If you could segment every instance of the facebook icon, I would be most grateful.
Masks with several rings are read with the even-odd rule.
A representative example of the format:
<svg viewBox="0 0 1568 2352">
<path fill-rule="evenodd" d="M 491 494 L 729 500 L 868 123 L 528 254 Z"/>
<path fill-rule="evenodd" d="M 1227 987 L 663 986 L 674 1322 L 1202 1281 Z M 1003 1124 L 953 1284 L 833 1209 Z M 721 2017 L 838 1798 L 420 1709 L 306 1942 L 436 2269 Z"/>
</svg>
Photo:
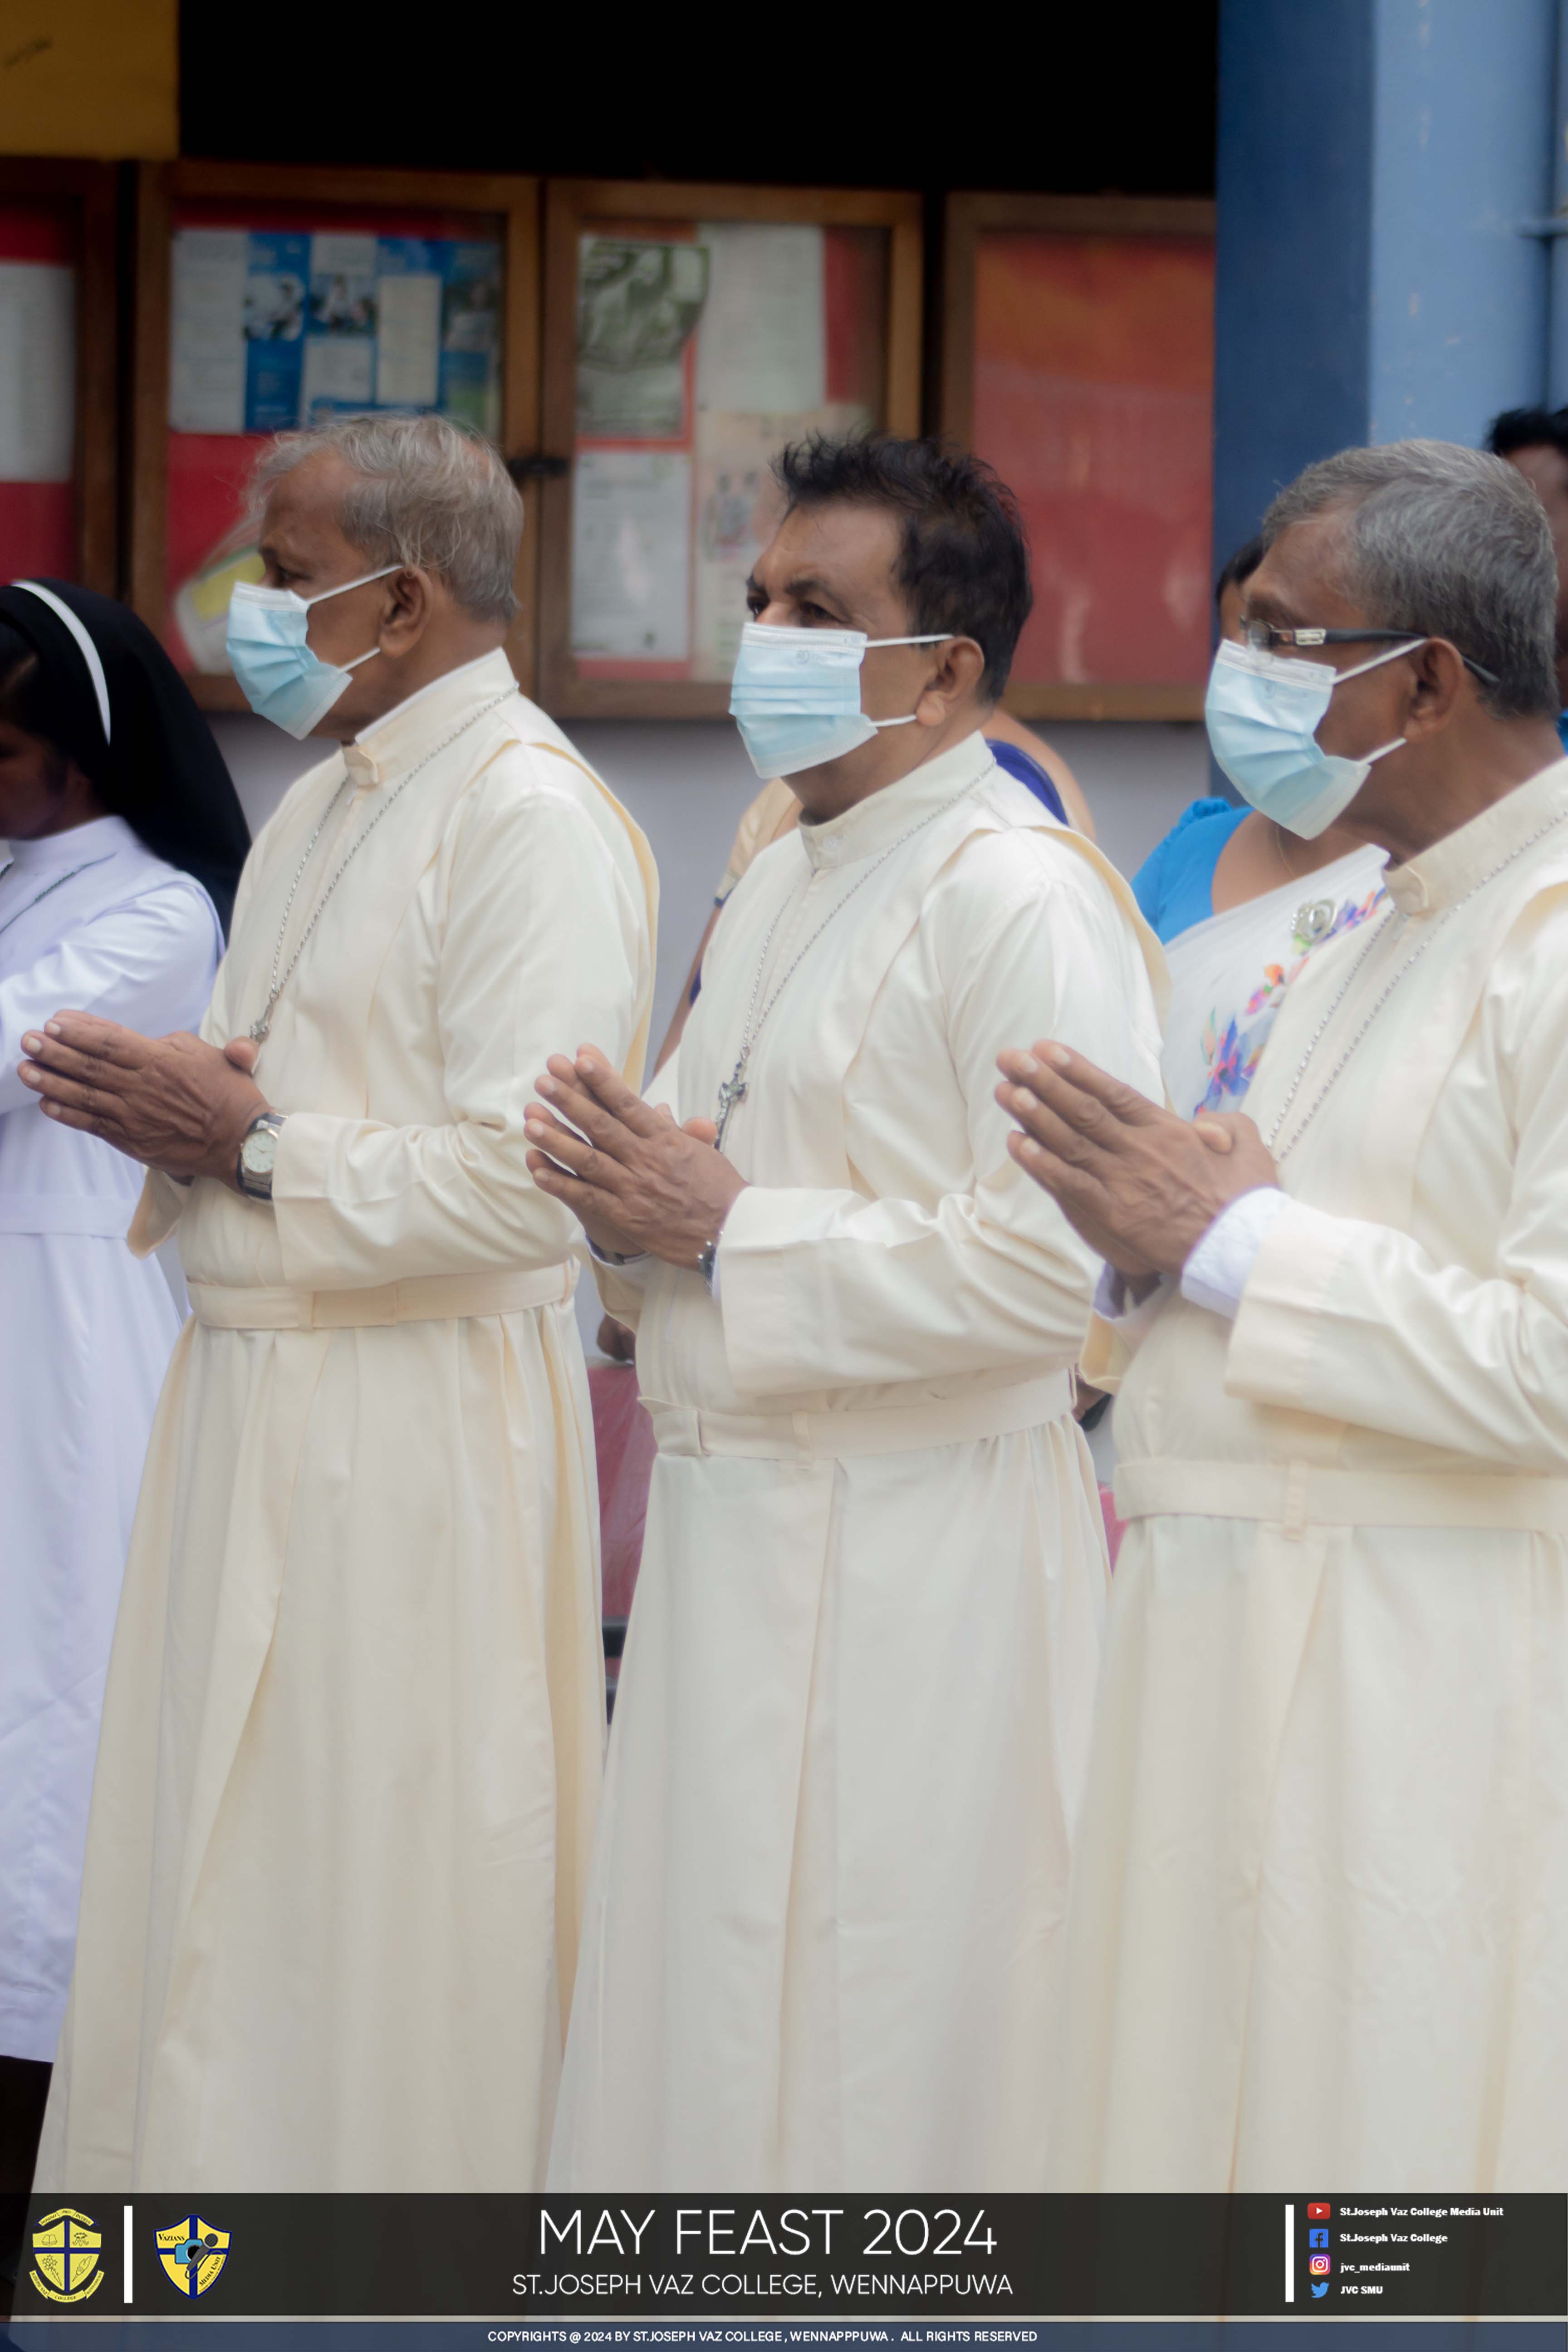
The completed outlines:
<svg viewBox="0 0 1568 2352">
<path fill-rule="evenodd" d="M 1329 2243 L 1329 2233 L 1326 2228 L 1311 2228 L 1309 2232 L 1309 2245 L 1313 2248 L 1326 2248 Z"/>
</svg>

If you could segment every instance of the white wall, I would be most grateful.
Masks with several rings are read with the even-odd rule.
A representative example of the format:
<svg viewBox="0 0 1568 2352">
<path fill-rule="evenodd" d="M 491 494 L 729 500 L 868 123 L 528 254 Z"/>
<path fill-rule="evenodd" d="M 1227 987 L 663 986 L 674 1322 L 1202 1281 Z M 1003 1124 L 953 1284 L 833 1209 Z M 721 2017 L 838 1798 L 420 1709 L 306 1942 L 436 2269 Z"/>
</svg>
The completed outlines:
<svg viewBox="0 0 1568 2352">
<path fill-rule="evenodd" d="M 720 722 L 582 721 L 567 731 L 649 836 L 660 868 L 661 901 L 653 1038 L 662 1038 L 707 916 L 739 818 L 758 784 L 731 725 Z M 1131 873 L 1190 801 L 1209 790 L 1205 738 L 1200 725 L 1077 722 L 1042 730 L 1072 767 L 1090 803 L 1101 845 L 1123 872 Z M 270 724 L 248 716 L 219 717 L 212 722 L 253 831 L 268 816 L 289 782 L 325 752 L 323 741 L 298 744 Z"/>
</svg>

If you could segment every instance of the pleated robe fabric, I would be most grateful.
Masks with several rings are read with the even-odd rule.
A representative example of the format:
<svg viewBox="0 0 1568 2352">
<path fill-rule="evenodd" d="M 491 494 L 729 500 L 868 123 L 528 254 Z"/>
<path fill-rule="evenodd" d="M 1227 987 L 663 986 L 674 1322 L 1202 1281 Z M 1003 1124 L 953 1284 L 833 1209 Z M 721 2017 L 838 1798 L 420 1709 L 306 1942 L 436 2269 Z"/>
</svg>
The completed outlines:
<svg viewBox="0 0 1568 2352">
<path fill-rule="evenodd" d="M 71 1971 L 80 1869 L 107 1664 L 148 1434 L 183 1314 L 157 1260 L 135 1260 L 123 1245 L 141 1188 L 141 1171 L 100 1139 L 48 1118 L 17 1075 L 22 1036 L 68 1006 L 157 1034 L 193 1027 L 205 1009 L 223 942 L 216 912 L 199 884 L 149 853 L 122 818 L 108 816 L 41 841 L 16 844 L 0 879 L 0 1487 L 5 1523 L 0 1548 L 0 2054 L 47 2062 L 54 2057 Z"/>
<path fill-rule="evenodd" d="M 725 1223 L 717 1306 L 698 1276 L 654 1265 L 645 1286 L 606 1272 L 605 1303 L 638 1319 L 637 1372 L 660 1439 L 613 1734 L 550 2179 L 565 2189 L 1028 2189 L 1044 2179 L 1047 2064 L 1072 1826 L 1084 1765 L 1108 1574 L 1101 1517 L 1066 1378 L 1084 1336 L 1096 1265 L 1051 1202 L 1015 1168 L 994 1092 L 999 1048 L 1054 1033 L 1157 1094 L 1156 948 L 1111 869 L 995 766 L 977 735 L 839 818 L 794 834 L 759 856 L 725 908 L 676 1065 L 679 1115 L 710 1117 L 736 1058 L 764 940 L 776 916 L 760 1028 L 725 1149 L 750 1182 Z"/>
<path fill-rule="evenodd" d="M 1291 1202 L 1267 1234 L 1234 1323 L 1171 1297 L 1126 1364 L 1114 1328 L 1098 1325 L 1085 1362 L 1092 1378 L 1125 1377 L 1115 1412 L 1119 1508 L 1135 1512 L 1121 1549 L 1072 1905 L 1052 2187 L 1080 2190 L 1568 2190 L 1568 763 L 1557 763 L 1385 880 L 1394 911 L 1315 955 L 1288 994 L 1246 1106 L 1268 1139 L 1287 1098 L 1281 1182 Z M 1396 972 L 1421 950 L 1346 1061 L 1346 1050 Z M 1297 1086 L 1310 1039 L 1329 1024 Z"/>
<path fill-rule="evenodd" d="M 40 2152 L 39 2188 L 78 2190 L 528 2190 L 543 2173 L 599 1780 L 603 1719 L 593 1440 L 584 1370 L 565 1277 L 560 1305 L 351 1329 L 220 1329 L 192 1320 L 176 1349 L 154 1427 L 110 1667 L 89 1837 L 78 1963 Z M 565 1267 L 573 1225 L 527 1176 L 521 1122 L 535 1076 L 562 1036 L 591 1035 L 639 1072 L 650 993 L 654 877 L 642 837 L 550 722 L 519 695 L 500 653 L 443 678 L 295 784 L 248 860 L 205 1034 L 241 1035 L 264 1006 L 283 907 L 310 835 L 349 778 L 294 903 L 285 961 L 349 841 L 363 836 L 277 1007 L 258 1079 L 285 1118 L 270 1207 L 215 1184 L 149 1181 L 134 1236 L 145 1246 L 175 1223 L 190 1283 L 343 1291 L 423 1277 Z M 468 720 L 476 721 L 388 807 L 384 795 Z"/>
</svg>

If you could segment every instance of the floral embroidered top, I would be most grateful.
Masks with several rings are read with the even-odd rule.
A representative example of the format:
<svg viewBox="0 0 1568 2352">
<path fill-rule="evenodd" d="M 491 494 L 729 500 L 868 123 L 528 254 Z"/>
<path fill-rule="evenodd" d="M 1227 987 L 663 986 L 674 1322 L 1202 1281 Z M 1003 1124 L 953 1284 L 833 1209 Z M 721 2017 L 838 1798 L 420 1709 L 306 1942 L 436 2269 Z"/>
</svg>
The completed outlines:
<svg viewBox="0 0 1568 2352">
<path fill-rule="evenodd" d="M 1166 944 L 1172 992 L 1162 1064 L 1173 1108 L 1187 1118 L 1201 1110 L 1233 1110 L 1242 1106 L 1286 991 L 1310 955 L 1326 940 L 1365 921 L 1382 902 L 1384 852 L 1370 845 L 1279 889 L 1194 924 Z"/>
</svg>

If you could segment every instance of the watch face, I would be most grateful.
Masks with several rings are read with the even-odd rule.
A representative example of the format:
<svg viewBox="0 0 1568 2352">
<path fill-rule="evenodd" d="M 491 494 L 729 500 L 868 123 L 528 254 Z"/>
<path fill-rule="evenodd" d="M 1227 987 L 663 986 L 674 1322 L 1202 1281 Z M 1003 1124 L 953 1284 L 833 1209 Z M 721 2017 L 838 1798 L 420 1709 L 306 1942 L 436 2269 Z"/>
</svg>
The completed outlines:
<svg viewBox="0 0 1568 2352">
<path fill-rule="evenodd" d="M 278 1138 L 271 1128 L 261 1127 L 254 1129 L 245 1137 L 241 1150 L 241 1161 L 247 1174 L 258 1179 L 271 1174 L 274 1169 Z"/>
</svg>

